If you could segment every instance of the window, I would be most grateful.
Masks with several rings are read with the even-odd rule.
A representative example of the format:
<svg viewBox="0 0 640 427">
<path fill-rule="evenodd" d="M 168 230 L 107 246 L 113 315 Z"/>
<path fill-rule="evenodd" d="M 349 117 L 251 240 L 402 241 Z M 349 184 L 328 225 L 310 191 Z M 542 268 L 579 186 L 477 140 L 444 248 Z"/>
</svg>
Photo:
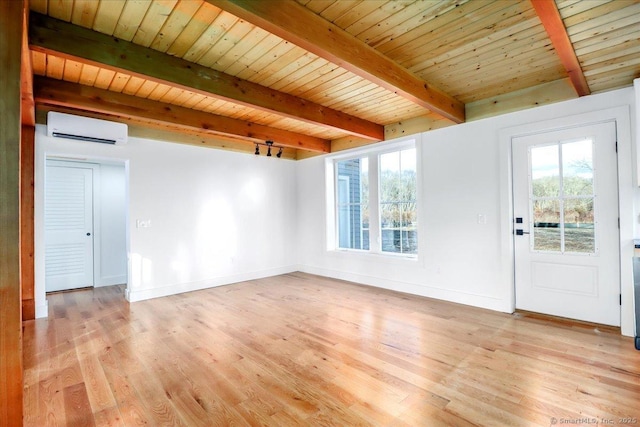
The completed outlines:
<svg viewBox="0 0 640 427">
<path fill-rule="evenodd" d="M 329 248 L 365 251 L 374 253 L 395 254 L 414 256 L 418 254 L 417 174 L 415 141 L 401 143 L 394 151 L 369 150 L 365 155 L 334 159 L 331 164 L 333 175 L 333 195 L 331 201 L 334 205 L 333 219 L 335 223 L 335 244 Z"/>
<path fill-rule="evenodd" d="M 379 168 L 379 189 L 381 248 L 382 252 L 390 252 L 410 254 L 417 254 L 417 216 L 416 193 L 416 152 L 413 148 L 380 155 Z"/>
</svg>

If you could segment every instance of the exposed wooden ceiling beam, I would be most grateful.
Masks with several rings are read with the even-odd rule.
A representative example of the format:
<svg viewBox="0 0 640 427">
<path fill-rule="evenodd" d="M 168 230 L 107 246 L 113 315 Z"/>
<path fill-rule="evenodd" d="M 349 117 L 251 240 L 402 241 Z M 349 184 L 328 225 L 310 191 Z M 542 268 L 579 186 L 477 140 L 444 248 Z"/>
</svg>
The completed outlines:
<svg viewBox="0 0 640 427">
<path fill-rule="evenodd" d="M 568 74 L 572 84 L 579 96 L 589 95 L 591 92 L 567 32 L 556 4 L 554 0 L 531 0 L 533 6 L 545 29 L 564 67 Z"/>
<path fill-rule="evenodd" d="M 246 139 L 250 144 L 271 140 L 282 146 L 325 153 L 330 151 L 330 141 L 244 121 L 216 115 L 124 94 L 44 77 L 36 76 L 34 82 L 36 104 L 41 105 L 60 106 L 107 114 L 120 118 L 125 121 L 167 128 L 173 130 L 178 129 L 191 134 L 208 134 L 228 136 Z"/>
<path fill-rule="evenodd" d="M 32 49 L 136 76 L 201 94 L 256 108 L 306 122 L 336 129 L 375 141 L 384 140 L 384 126 L 281 92 L 157 51 L 36 13 L 31 12 L 29 35 L 29 42 Z"/>
<path fill-rule="evenodd" d="M 389 58 L 347 32 L 295 1 L 279 2 L 275 0 L 267 1 L 237 0 L 205 0 L 217 7 L 266 30 L 366 79 L 371 81 L 457 123 L 465 122 L 465 109 L 463 103 L 426 82 Z"/>
<path fill-rule="evenodd" d="M 33 72 L 31 55 L 28 44 L 28 30 L 29 14 L 28 1 L 24 1 L 22 33 L 21 71 L 21 124 L 35 127 L 35 107 L 33 95 Z"/>
</svg>

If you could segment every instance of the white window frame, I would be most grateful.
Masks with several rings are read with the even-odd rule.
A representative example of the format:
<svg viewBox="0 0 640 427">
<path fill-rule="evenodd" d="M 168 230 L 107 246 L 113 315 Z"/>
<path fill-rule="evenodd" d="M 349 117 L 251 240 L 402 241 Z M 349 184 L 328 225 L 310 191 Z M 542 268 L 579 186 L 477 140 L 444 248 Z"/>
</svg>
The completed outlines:
<svg viewBox="0 0 640 427">
<path fill-rule="evenodd" d="M 348 248 L 340 247 L 339 224 L 340 213 L 339 210 L 338 195 L 336 190 L 333 202 L 334 215 L 336 219 L 335 224 L 335 234 L 336 250 L 344 250 L 362 252 L 366 253 L 370 251 L 366 249 Z M 356 156 L 338 159 L 333 162 L 334 185 L 334 189 L 337 189 L 340 181 L 344 179 L 339 174 L 338 168 L 336 166 L 338 162 L 346 161 L 356 159 L 360 159 L 365 157 L 369 160 L 368 156 L 360 155 Z M 369 232 L 371 237 L 371 207 L 369 207 L 370 211 L 370 224 Z M 351 224 L 349 224 L 349 234 L 351 230 Z M 369 246 L 371 245 L 371 239 L 370 237 Z M 361 246 L 363 241 L 361 236 Z M 349 181 L 348 177 L 346 181 Z"/>
<path fill-rule="evenodd" d="M 336 173 L 336 188 L 340 188 L 341 184 L 346 182 L 347 190 L 347 199 L 348 197 L 347 205 L 350 205 L 350 195 L 348 191 L 350 184 L 350 178 L 347 176 L 341 176 Z M 341 215 L 340 210 L 338 205 L 340 204 L 336 198 L 336 218 L 338 218 L 337 223 L 338 227 L 336 231 L 337 233 L 338 245 L 340 245 L 340 221 Z M 349 219 L 347 222 L 346 227 L 347 235 L 351 235 L 351 212 L 348 208 L 347 212 Z"/>
<path fill-rule="evenodd" d="M 347 254 L 355 256 L 374 257 L 378 256 L 387 259 L 395 259 L 416 261 L 421 258 L 421 227 L 424 222 L 422 217 L 421 194 L 422 168 L 420 135 L 415 135 L 392 141 L 388 141 L 361 148 L 346 150 L 335 155 L 327 156 L 325 161 L 326 213 L 326 251 L 338 254 Z M 418 221 L 418 254 L 383 252 L 381 246 L 381 237 L 379 204 L 379 157 L 384 154 L 403 150 L 411 148 L 416 148 L 417 209 Z M 369 250 L 344 248 L 339 247 L 338 227 L 337 194 L 338 171 L 336 166 L 338 162 L 363 157 L 368 157 L 369 183 Z"/>
</svg>

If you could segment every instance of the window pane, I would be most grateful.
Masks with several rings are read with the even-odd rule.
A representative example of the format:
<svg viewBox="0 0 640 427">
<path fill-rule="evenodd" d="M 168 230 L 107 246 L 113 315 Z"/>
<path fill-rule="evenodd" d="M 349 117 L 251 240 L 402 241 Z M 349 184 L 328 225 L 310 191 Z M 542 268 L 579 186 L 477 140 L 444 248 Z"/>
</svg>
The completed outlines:
<svg viewBox="0 0 640 427">
<path fill-rule="evenodd" d="M 568 196 L 583 195 L 593 195 L 593 142 L 589 139 L 585 140 L 562 144 L 563 183 L 564 194 Z"/>
<path fill-rule="evenodd" d="M 380 192 L 381 248 L 382 252 L 417 254 L 417 216 L 416 193 L 417 180 L 416 169 L 416 148 L 412 148 L 396 152 L 387 153 L 380 155 L 380 171 L 379 180 Z"/>
<path fill-rule="evenodd" d="M 362 204 L 368 205 L 369 201 L 369 179 L 368 162 L 368 158 L 361 158 L 363 159 L 358 159 L 360 164 L 360 199 Z"/>
<path fill-rule="evenodd" d="M 565 236 L 565 251 L 570 252 L 591 253 L 595 253 L 594 215 L 593 204 L 593 198 L 577 198 L 575 199 L 567 199 L 564 204 Z"/>
<path fill-rule="evenodd" d="M 548 146 L 534 147 L 531 150 L 531 171 L 532 191 L 533 197 L 557 197 L 559 194 L 559 184 L 560 180 L 559 175 L 559 154 L 557 145 Z"/>
<path fill-rule="evenodd" d="M 402 206 L 402 229 L 401 234 L 402 252 L 404 253 L 417 254 L 417 207 L 415 203 L 404 203 Z"/>
<path fill-rule="evenodd" d="M 380 177 L 379 181 L 380 189 L 380 202 L 401 201 L 401 181 L 400 158 L 400 152 L 393 152 L 391 153 L 387 153 L 380 156 Z"/>
<path fill-rule="evenodd" d="M 360 207 L 360 211 L 362 216 L 361 221 L 361 245 L 357 249 L 370 250 L 369 239 L 369 183 L 368 158 L 362 158 L 360 161 L 360 198 L 361 202 Z"/>
<path fill-rule="evenodd" d="M 416 201 L 416 187 L 417 179 L 416 175 L 417 171 L 416 166 L 416 148 L 413 149 L 404 150 L 400 152 L 401 170 L 401 177 L 402 181 L 401 190 L 401 196 L 403 201 Z"/>
<path fill-rule="evenodd" d="M 338 218 L 339 228 L 338 226 L 339 247 L 344 248 L 349 248 L 351 244 L 350 221 L 350 206 L 346 204 L 344 205 L 338 205 Z M 340 183 L 342 186 L 342 181 Z"/>
<path fill-rule="evenodd" d="M 380 205 L 381 228 L 388 228 L 388 229 L 400 227 L 400 217 L 401 219 L 400 210 L 400 204 L 387 202 Z"/>
<path fill-rule="evenodd" d="M 417 212 L 415 203 L 386 203 L 381 205 L 381 219 L 382 251 L 387 252 L 404 253 L 417 254 Z"/>
<path fill-rule="evenodd" d="M 365 157 L 337 162 L 338 177 L 336 187 L 336 192 L 338 231 L 338 247 L 348 249 L 369 249 L 369 238 L 368 179 L 368 161 Z"/>
<path fill-rule="evenodd" d="M 547 251 L 561 251 L 561 238 L 560 215 L 560 204 L 558 200 L 536 200 L 533 204 L 533 220 L 534 224 L 533 233 L 534 250 Z"/>
<path fill-rule="evenodd" d="M 381 225 L 381 249 L 385 252 L 402 252 L 400 233 L 401 227 L 401 203 L 384 203 L 380 205 Z"/>
</svg>

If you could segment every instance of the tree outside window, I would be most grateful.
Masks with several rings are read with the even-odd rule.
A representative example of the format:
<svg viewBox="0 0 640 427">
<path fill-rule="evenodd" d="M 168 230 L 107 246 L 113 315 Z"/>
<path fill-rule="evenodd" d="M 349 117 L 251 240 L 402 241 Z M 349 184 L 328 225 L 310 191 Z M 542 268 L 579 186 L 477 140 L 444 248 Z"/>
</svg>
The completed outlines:
<svg viewBox="0 0 640 427">
<path fill-rule="evenodd" d="M 417 215 L 416 192 L 416 150 L 413 148 L 380 155 L 380 174 L 379 178 L 380 196 L 380 216 L 381 248 L 382 252 L 390 252 L 408 254 L 417 254 Z"/>
</svg>

